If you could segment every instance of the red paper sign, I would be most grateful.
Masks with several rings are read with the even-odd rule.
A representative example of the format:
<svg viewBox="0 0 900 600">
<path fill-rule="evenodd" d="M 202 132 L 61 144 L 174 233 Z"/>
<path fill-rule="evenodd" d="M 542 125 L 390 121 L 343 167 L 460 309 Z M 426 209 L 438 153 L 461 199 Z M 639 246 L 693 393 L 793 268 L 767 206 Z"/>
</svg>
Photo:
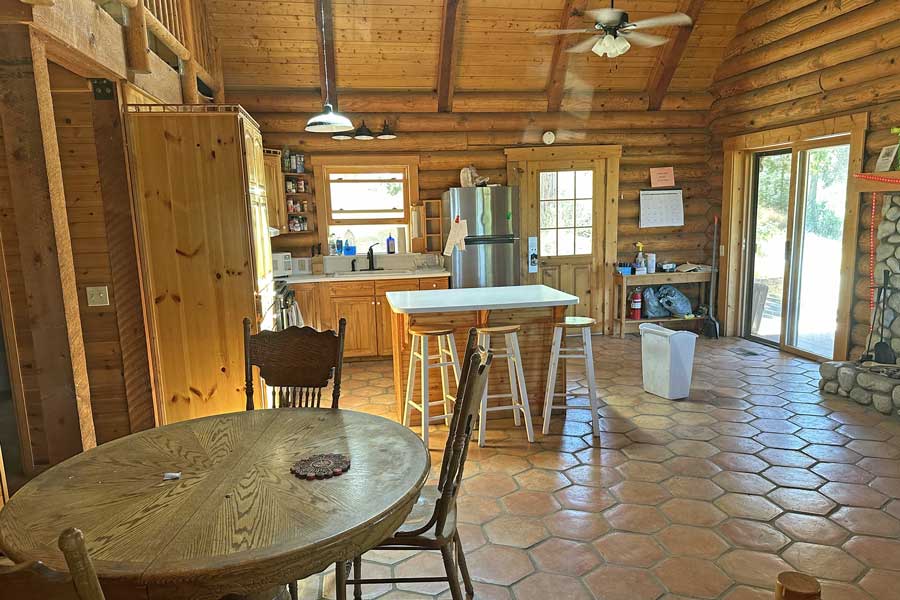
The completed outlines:
<svg viewBox="0 0 900 600">
<path fill-rule="evenodd" d="M 660 168 L 650 168 L 651 188 L 669 187 L 675 187 L 674 167 L 662 167 Z"/>
</svg>

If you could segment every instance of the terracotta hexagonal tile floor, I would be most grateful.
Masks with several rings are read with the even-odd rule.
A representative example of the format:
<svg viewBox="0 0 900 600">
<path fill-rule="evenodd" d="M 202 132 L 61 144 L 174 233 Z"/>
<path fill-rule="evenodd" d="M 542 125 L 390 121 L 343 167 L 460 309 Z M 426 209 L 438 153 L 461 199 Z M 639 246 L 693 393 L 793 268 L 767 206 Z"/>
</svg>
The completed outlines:
<svg viewBox="0 0 900 600">
<path fill-rule="evenodd" d="M 638 338 L 621 339 L 594 338 L 603 435 L 593 438 L 587 409 L 574 409 L 554 417 L 550 436 L 540 436 L 540 416 L 535 417 L 536 442 L 530 445 L 510 418 L 491 419 L 485 449 L 471 445 L 457 511 L 463 544 L 479 600 L 531 600 L 559 598 L 578 600 L 770 600 L 775 577 L 781 570 L 802 570 L 820 578 L 826 600 L 895 600 L 900 582 L 900 421 L 838 397 L 819 394 L 817 364 L 738 339 L 698 340 L 692 394 L 687 400 L 670 402 L 642 391 Z M 346 362 L 341 407 L 398 418 L 390 361 Z M 367 552 L 363 572 L 377 577 L 443 574 L 443 564 L 437 553 Z M 364 597 L 391 600 L 450 599 L 445 583 L 364 586 Z M 333 572 L 301 581 L 301 599 L 334 598 Z M 432 426 L 433 477 L 438 474 L 446 426 Z M 584 371 L 571 366 L 566 377 L 570 391 L 584 392 Z"/>
</svg>

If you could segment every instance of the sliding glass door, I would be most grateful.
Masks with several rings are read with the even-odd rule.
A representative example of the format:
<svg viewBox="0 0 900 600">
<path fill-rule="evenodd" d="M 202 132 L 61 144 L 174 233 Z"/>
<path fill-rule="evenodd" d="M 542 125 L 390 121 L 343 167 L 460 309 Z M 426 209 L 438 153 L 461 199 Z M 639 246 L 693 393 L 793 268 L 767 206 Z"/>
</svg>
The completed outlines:
<svg viewBox="0 0 900 600">
<path fill-rule="evenodd" d="M 752 339 L 802 353 L 829 359 L 833 357 L 841 279 L 842 244 L 849 163 L 849 143 L 840 138 L 754 155 L 749 240 L 750 244 L 747 295 L 745 302 L 745 334 Z"/>
</svg>

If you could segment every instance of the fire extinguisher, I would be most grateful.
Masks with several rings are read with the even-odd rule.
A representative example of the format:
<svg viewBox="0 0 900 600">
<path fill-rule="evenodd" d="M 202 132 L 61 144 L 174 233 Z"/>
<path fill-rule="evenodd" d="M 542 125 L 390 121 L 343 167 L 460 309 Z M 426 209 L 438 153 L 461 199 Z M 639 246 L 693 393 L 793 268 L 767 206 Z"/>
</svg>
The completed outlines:
<svg viewBox="0 0 900 600">
<path fill-rule="evenodd" d="M 635 289 L 631 296 L 630 303 L 630 318 L 633 320 L 639 320 L 642 316 L 642 297 L 640 289 Z"/>
</svg>

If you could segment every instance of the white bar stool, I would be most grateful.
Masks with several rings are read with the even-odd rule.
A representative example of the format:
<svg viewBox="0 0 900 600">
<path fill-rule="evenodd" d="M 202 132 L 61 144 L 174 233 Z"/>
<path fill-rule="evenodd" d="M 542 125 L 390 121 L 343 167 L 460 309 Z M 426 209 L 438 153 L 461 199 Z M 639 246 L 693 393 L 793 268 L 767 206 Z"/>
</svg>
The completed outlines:
<svg viewBox="0 0 900 600">
<path fill-rule="evenodd" d="M 553 408 L 563 409 L 574 408 L 567 405 L 564 400 L 562 405 L 553 405 L 553 399 L 558 396 L 567 397 L 567 392 L 555 393 L 557 375 L 560 359 L 584 359 L 594 436 L 600 436 L 599 419 L 599 400 L 594 371 L 594 364 L 591 339 L 591 329 L 596 323 L 595 319 L 586 317 L 565 317 L 563 321 L 555 324 L 554 328 L 552 349 L 548 373 L 543 412 L 543 434 L 549 434 L 551 415 Z M 562 347 L 562 340 L 564 331 L 570 329 L 581 329 L 582 344 L 581 348 Z"/>
<path fill-rule="evenodd" d="M 405 401 L 403 424 L 409 428 L 413 407 L 422 414 L 422 438 L 427 449 L 428 445 L 428 425 L 435 420 L 443 418 L 449 427 L 452 414 L 451 402 L 455 402 L 455 397 L 450 393 L 449 376 L 449 368 L 453 367 L 454 380 L 458 386 L 460 366 L 452 327 L 420 326 L 415 325 L 409 328 L 411 336 L 410 359 Z M 429 392 L 429 369 L 440 368 L 442 388 L 442 400 L 430 401 Z M 414 402 L 415 373 L 417 364 L 421 369 L 421 403 Z M 444 408 L 444 414 L 433 417 L 429 415 L 430 406 L 438 406 L 442 404 Z M 437 355 L 429 355 L 429 342 L 432 337 L 437 338 Z"/>
<path fill-rule="evenodd" d="M 517 324 L 508 326 L 488 327 L 477 328 L 478 344 L 482 347 L 493 352 L 493 359 L 506 358 L 507 362 L 510 385 L 510 393 L 489 395 L 487 385 L 481 402 L 479 424 L 479 446 L 483 447 L 485 443 L 487 412 L 506 410 L 512 410 L 516 427 L 521 425 L 521 417 L 524 417 L 528 442 L 534 442 L 534 434 L 529 402 L 525 382 L 517 334 L 521 328 Z M 488 407 L 488 400 L 495 398 L 510 398 L 512 402 L 508 405 Z M 504 346 L 500 347 L 491 345 L 491 335 L 504 335 Z"/>
</svg>

